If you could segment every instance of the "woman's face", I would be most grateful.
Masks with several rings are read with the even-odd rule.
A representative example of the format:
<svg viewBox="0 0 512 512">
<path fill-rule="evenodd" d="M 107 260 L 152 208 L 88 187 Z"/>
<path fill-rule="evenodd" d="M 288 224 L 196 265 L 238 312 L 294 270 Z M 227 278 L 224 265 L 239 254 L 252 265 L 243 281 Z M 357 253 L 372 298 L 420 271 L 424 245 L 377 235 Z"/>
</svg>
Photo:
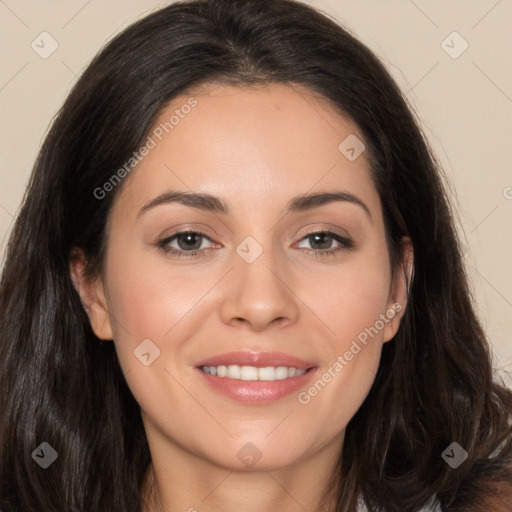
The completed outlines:
<svg viewBox="0 0 512 512">
<path fill-rule="evenodd" d="M 382 344 L 395 334 L 404 302 L 403 275 L 399 272 L 392 278 L 380 202 L 357 127 L 304 89 L 282 85 L 253 88 L 221 85 L 176 98 L 160 115 L 138 166 L 129 174 L 111 212 L 104 272 L 91 293 L 88 308 L 93 328 L 100 338 L 113 339 L 126 380 L 141 408 L 150 448 L 163 446 L 224 467 L 268 469 L 289 466 L 327 449 L 341 448 L 345 428 L 375 381 Z"/>
</svg>

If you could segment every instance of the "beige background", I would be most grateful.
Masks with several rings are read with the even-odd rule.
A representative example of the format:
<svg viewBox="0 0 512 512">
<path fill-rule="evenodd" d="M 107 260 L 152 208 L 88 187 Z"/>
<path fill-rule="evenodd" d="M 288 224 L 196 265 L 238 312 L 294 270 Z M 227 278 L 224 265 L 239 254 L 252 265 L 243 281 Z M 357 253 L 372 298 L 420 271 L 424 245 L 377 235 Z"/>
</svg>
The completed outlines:
<svg viewBox="0 0 512 512">
<path fill-rule="evenodd" d="M 445 170 L 450 187 L 458 196 L 456 205 L 467 251 L 467 261 L 478 308 L 496 354 L 496 363 L 503 370 L 512 371 L 512 32 L 512 0 L 358 0 L 314 0 L 307 2 L 341 21 L 381 56 L 422 120 L 424 128 Z M 0 253 L 3 258 L 5 244 L 35 157 L 49 124 L 77 77 L 104 43 L 132 21 L 167 3 L 149 0 L 81 1 L 0 0 L 0 105 L 2 116 L 0 127 Z M 47 32 L 59 43 L 56 51 L 44 60 L 30 45 L 43 32 Z M 453 58 L 441 47 L 444 39 L 450 53 L 461 51 L 466 40 L 469 46 L 458 58 Z M 463 39 L 449 35 L 456 30 Z"/>
</svg>

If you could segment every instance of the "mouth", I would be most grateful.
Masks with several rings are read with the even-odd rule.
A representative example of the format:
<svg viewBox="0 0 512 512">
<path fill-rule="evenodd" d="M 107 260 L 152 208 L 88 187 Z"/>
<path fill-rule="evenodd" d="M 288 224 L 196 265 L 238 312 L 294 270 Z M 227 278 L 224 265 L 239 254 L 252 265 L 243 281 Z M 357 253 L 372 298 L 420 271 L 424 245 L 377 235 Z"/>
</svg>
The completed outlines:
<svg viewBox="0 0 512 512">
<path fill-rule="evenodd" d="M 226 377 L 233 379 L 245 381 L 271 381 L 282 380 L 301 376 L 309 370 L 300 369 L 293 367 L 280 366 L 276 367 L 272 366 L 261 367 L 232 365 L 226 366 L 222 365 L 216 366 L 205 366 L 200 367 L 204 373 L 222 378 Z"/>
<path fill-rule="evenodd" d="M 276 401 L 298 391 L 308 383 L 317 368 L 313 363 L 286 354 L 274 352 L 270 353 L 236 352 L 216 356 L 200 362 L 196 368 L 210 389 L 235 401 L 253 404 L 262 404 Z"/>
</svg>

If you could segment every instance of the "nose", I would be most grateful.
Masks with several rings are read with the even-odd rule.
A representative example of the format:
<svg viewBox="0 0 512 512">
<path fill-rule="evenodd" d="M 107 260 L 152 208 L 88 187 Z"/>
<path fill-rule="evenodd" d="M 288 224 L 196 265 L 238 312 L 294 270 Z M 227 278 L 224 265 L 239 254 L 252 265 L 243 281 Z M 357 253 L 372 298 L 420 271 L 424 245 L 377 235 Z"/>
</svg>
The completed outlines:
<svg viewBox="0 0 512 512">
<path fill-rule="evenodd" d="M 235 255 L 234 267 L 227 280 L 220 309 L 221 320 L 225 323 L 232 326 L 246 326 L 256 332 L 264 330 L 272 325 L 276 327 L 283 328 L 296 322 L 299 314 L 297 298 L 293 290 L 293 284 L 284 271 L 279 271 L 274 258 L 269 257 L 269 252 L 265 251 L 256 261 L 248 263 Z"/>
</svg>

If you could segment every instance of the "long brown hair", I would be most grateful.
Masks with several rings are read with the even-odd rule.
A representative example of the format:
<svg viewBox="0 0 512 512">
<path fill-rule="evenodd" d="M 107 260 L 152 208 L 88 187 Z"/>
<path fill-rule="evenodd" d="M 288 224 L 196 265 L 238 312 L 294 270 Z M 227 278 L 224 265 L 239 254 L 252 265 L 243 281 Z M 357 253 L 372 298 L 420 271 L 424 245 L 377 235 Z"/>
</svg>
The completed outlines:
<svg viewBox="0 0 512 512">
<path fill-rule="evenodd" d="M 414 512 L 435 495 L 445 511 L 482 510 L 498 510 L 507 492 L 510 498 L 512 455 L 512 392 L 494 382 L 488 343 L 474 312 L 452 218 L 436 163 L 403 96 L 379 60 L 361 43 L 332 20 L 301 3 L 290 0 L 193 0 L 172 4 L 135 23 L 111 41 L 92 62 L 73 89 L 56 118 L 38 156 L 22 207 L 11 235 L 0 286 L 0 511 L 5 512 L 57 511 L 94 512 L 140 512 L 143 479 L 151 459 L 138 407 L 124 380 L 113 346 L 96 339 L 69 276 L 69 258 L 74 247 L 83 248 L 93 270 L 100 267 L 105 247 L 105 228 L 110 209 L 123 183 L 100 199 L 95 193 L 141 145 L 159 113 L 172 98 L 194 85 L 206 82 L 299 84 L 322 96 L 360 127 L 371 159 L 372 175 L 382 203 L 391 259 L 395 267 L 400 264 L 401 239 L 407 235 L 412 241 L 415 259 L 408 306 L 395 340 L 385 344 L 375 385 L 347 428 L 343 453 L 330 487 L 336 512 L 354 512 L 359 495 L 371 510 Z M 58 452 L 58 461 L 44 471 L 32 460 L 31 453 L 44 440 Z M 440 455 L 455 441 L 469 454 L 467 460 L 454 470 Z"/>
</svg>

